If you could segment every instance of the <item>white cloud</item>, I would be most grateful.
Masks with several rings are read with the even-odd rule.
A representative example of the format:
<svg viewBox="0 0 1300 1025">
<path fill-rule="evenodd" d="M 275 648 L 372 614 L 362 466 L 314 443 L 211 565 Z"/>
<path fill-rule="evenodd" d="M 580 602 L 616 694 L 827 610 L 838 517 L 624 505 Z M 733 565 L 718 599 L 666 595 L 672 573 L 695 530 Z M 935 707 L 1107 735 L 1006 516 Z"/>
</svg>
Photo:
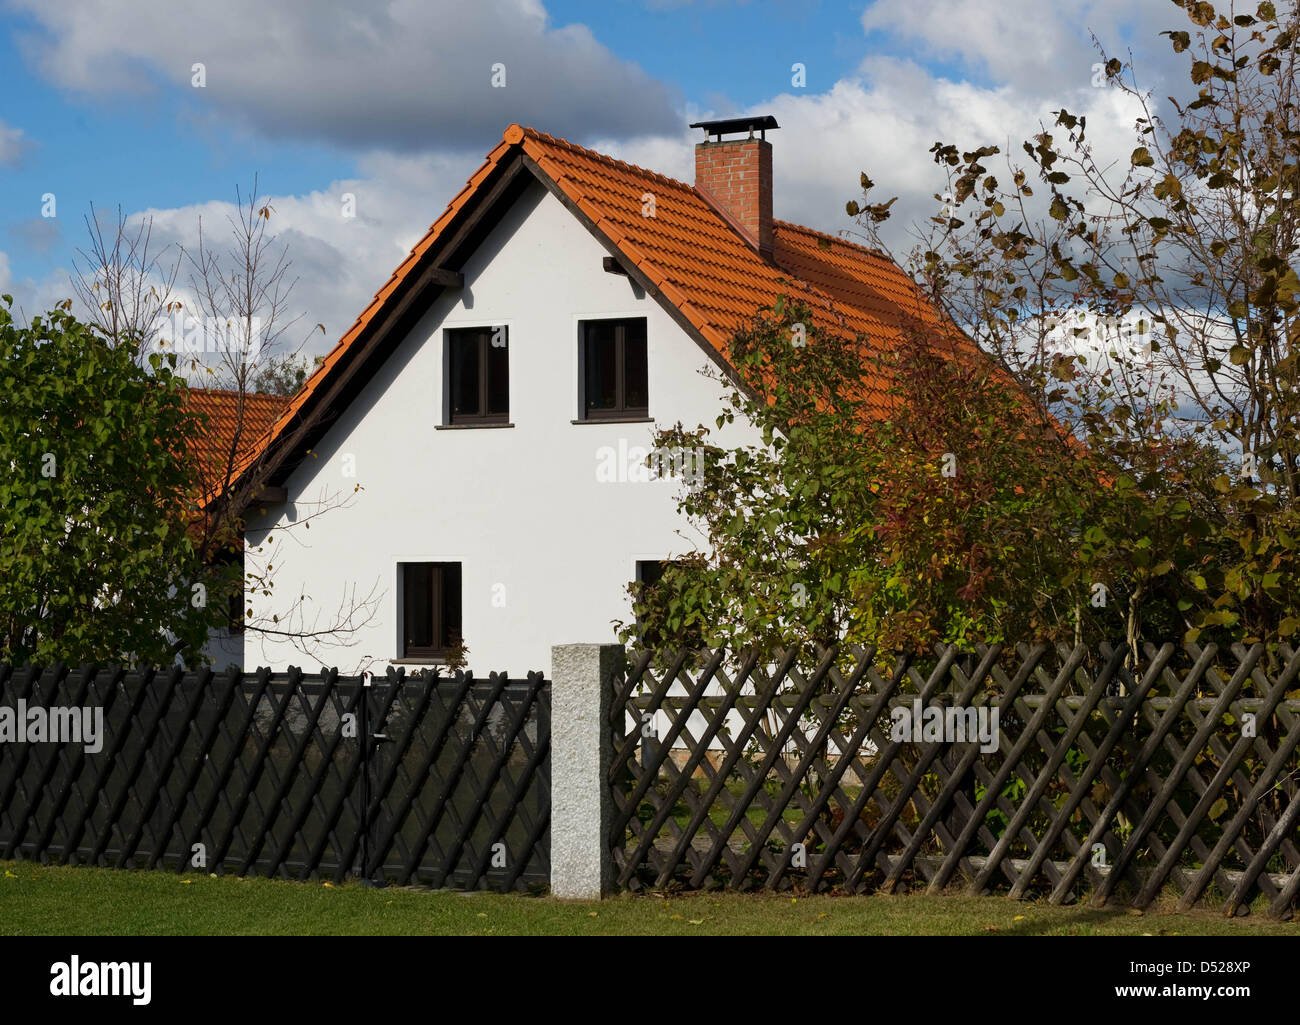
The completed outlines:
<svg viewBox="0 0 1300 1025">
<path fill-rule="evenodd" d="M 933 77 L 913 63 L 874 57 L 863 66 L 864 77 L 839 82 L 826 94 L 812 97 L 780 96 L 768 105 L 785 129 L 780 133 L 783 156 L 776 161 L 777 190 L 787 189 L 785 202 L 777 204 L 787 218 L 818 226 L 847 225 L 844 202 L 859 195 L 858 176 L 864 170 L 876 183 L 875 200 L 899 196 L 891 223 L 892 243 L 902 245 L 901 230 L 911 222 L 935 213 L 934 193 L 942 191 L 943 177 L 928 151 L 935 142 L 953 143 L 964 149 L 990 143 L 1023 163 L 1022 142 L 1052 120 L 1051 109 L 1061 104 L 1088 118 L 1091 142 L 1104 162 L 1123 152 L 1137 108 L 1115 89 L 1063 91 L 1050 105 L 1009 86 L 990 88 Z M 1000 156 L 985 161 L 995 175 L 1003 164 Z"/>
<path fill-rule="evenodd" d="M 1151 86 L 1157 84 L 1176 63 L 1169 46 L 1156 38 L 1161 29 L 1186 27 L 1186 19 L 1170 5 L 1128 0 L 1073 0 L 1069 3 L 1045 3 L 1041 0 L 930 0 L 926 4 L 908 0 L 876 0 L 861 15 L 864 29 L 905 45 L 913 56 L 955 60 L 989 80 L 1013 86 L 1019 90 L 1039 97 L 1088 86 L 1099 55 L 1092 38 L 1095 34 L 1111 56 L 1128 57 L 1124 46 L 1130 41 L 1144 49 L 1142 67 Z"/>
<path fill-rule="evenodd" d="M 566 135 L 669 131 L 677 120 L 669 90 L 635 65 L 612 54 L 584 25 L 553 26 L 540 0 L 396 0 L 359 9 L 344 1 L 271 6 L 260 0 L 64 0 L 14 0 L 40 27 L 23 39 L 29 56 L 49 80 L 62 87 L 92 95 L 162 86 L 182 92 L 194 110 L 233 119 L 274 138 L 322 140 L 357 149 L 420 151 L 480 145 L 486 134 L 516 121 Z M 204 64 L 206 87 L 192 88 L 195 63 Z M 493 87 L 494 65 L 504 66 L 505 88 Z"/>
<path fill-rule="evenodd" d="M 284 339 L 290 349 L 305 341 L 304 353 L 318 354 L 329 350 L 347 329 L 478 164 L 481 159 L 456 156 L 397 157 L 375 153 L 360 160 L 361 177 L 333 182 L 326 188 L 299 195 L 269 193 L 264 200 L 271 208 L 270 229 L 287 248 L 291 266 L 287 278 L 296 281 L 287 309 L 288 317 L 303 317 Z M 152 217 L 154 244 L 182 246 L 193 253 L 197 245 L 200 219 L 206 243 L 219 252 L 230 238 L 229 220 L 237 214 L 233 199 L 174 208 L 145 210 L 131 216 L 133 221 Z M 178 281 L 187 309 L 191 309 L 189 265 L 183 265 Z M 345 217 L 345 197 L 350 195 L 355 217 Z"/>
<path fill-rule="evenodd" d="M 270 229 L 287 248 L 291 266 L 286 278 L 296 280 L 287 313 L 302 318 L 284 340 L 288 349 L 306 340 L 303 351 L 311 355 L 329 351 L 478 165 L 482 156 L 437 156 L 403 157 L 373 153 L 359 160 L 359 175 L 304 194 L 280 194 L 260 183 L 272 211 Z M 180 247 L 195 251 L 201 219 L 205 242 L 219 252 L 231 238 L 229 221 L 236 213 L 233 191 L 230 198 L 172 208 L 151 208 L 129 214 L 128 226 L 138 225 L 145 218 L 153 219 L 151 249 L 156 253 L 169 246 L 167 264 Z M 0 252 L 0 282 L 7 282 L 24 317 L 30 318 L 72 295 L 69 266 L 58 267 L 40 279 L 14 279 L 4 254 Z M 183 262 L 176 288 L 187 312 L 197 312 L 191 289 L 190 268 Z M 344 217 L 344 194 L 354 196 L 355 218 Z M 84 237 L 64 240 L 70 257 L 73 248 L 86 248 Z M 312 329 L 323 323 L 324 333 Z M 116 224 L 110 217 L 104 229 Z"/>
<path fill-rule="evenodd" d="M 38 279 L 27 277 L 16 277 L 7 254 L 0 251 L 0 293 L 11 294 L 14 300 L 11 312 L 18 323 L 26 323 L 36 316 L 45 314 L 57 304 L 73 296 L 67 269 L 57 268 Z"/>
<path fill-rule="evenodd" d="M 0 119 L 0 167 L 17 165 L 23 156 L 30 147 L 30 143 L 22 130 L 11 126 Z"/>
<path fill-rule="evenodd" d="M 1089 85 L 1061 90 L 1050 102 L 1006 84 L 990 87 L 940 77 L 912 62 L 873 56 L 862 63 L 858 74 L 842 79 L 824 94 L 782 94 L 750 106 L 744 113 L 775 115 L 782 128 L 768 135 L 774 150 L 774 206 L 777 217 L 833 233 L 858 230 L 845 211 L 846 200 L 860 198 L 859 177 L 864 170 L 876 183 L 873 199 L 900 198 L 883 233 L 891 248 L 904 254 L 911 246 L 910 225 L 935 213 L 934 194 L 942 190 L 943 178 L 928 150 L 937 141 L 952 142 L 965 149 L 992 143 L 1014 158 L 1025 158 L 1019 144 L 1052 120 L 1051 111 L 1063 105 L 1088 118 L 1089 137 L 1103 163 L 1131 152 L 1131 127 L 1138 110 L 1133 100 L 1114 88 L 1094 89 Z M 693 146 L 703 138 L 700 131 L 683 130 L 680 134 L 628 141 L 604 140 L 597 145 L 613 155 L 691 183 L 694 179 Z M 1003 158 L 994 156 L 987 164 L 996 173 Z"/>
<path fill-rule="evenodd" d="M 1078 3 L 1053 5 L 1034 0 L 876 0 L 862 13 L 862 25 L 874 40 L 862 50 L 891 50 L 910 57 L 866 56 L 856 70 L 823 93 L 788 92 L 748 106 L 744 113 L 774 113 L 783 128 L 769 136 L 774 146 L 775 207 L 777 216 L 835 233 L 855 226 L 844 210 L 845 201 L 859 197 L 858 178 L 864 170 L 876 183 L 874 198 L 900 197 L 882 235 L 898 253 L 911 248 L 910 225 L 935 213 L 934 193 L 941 191 L 943 177 L 928 151 L 935 141 L 952 142 L 965 149 L 991 143 L 1016 160 L 1026 159 L 1019 144 L 1053 121 L 1053 112 L 1064 107 L 1087 118 L 1089 140 L 1101 163 L 1126 162 L 1133 145 L 1132 125 L 1140 113 L 1136 101 L 1113 87 L 1095 87 L 1093 65 L 1100 59 L 1091 38 L 1094 32 L 1111 53 L 1127 57 L 1131 45 L 1144 88 L 1180 79 L 1182 60 L 1157 33 L 1183 17 L 1171 5 L 1135 4 L 1128 0 L 1082 0 Z M 613 150 L 636 159 L 655 156 L 673 166 L 662 168 L 689 181 L 694 177 L 688 150 L 700 136 L 684 133 L 660 140 L 609 143 Z M 946 62 L 935 70 L 920 63 L 925 57 Z M 985 161 L 996 174 L 1005 157 Z"/>
</svg>

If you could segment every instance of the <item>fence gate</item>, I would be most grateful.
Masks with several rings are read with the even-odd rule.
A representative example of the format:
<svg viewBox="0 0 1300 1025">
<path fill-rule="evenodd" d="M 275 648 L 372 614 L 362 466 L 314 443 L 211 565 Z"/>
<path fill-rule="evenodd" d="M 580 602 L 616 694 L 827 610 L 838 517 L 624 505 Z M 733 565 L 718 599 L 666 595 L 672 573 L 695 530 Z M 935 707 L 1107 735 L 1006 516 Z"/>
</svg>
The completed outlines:
<svg viewBox="0 0 1300 1025">
<path fill-rule="evenodd" d="M 38 670 L 0 666 L 0 715 L 22 732 L 0 742 L 0 858 L 344 881 L 359 874 L 379 883 L 460 888 L 519 889 L 546 886 L 549 876 L 550 770 L 550 685 L 539 673 L 517 681 L 495 673 L 485 680 L 393 672 L 369 681 L 291 671 L 283 675 L 82 668 Z M 80 721 L 96 735 L 61 737 Z"/>
<path fill-rule="evenodd" d="M 368 809 L 362 820 L 363 850 L 359 858 L 366 878 L 379 882 L 471 889 L 512 890 L 522 885 L 546 885 L 549 879 L 549 685 L 538 672 L 521 681 L 497 673 L 482 681 L 462 674 L 450 679 L 388 675 L 367 687 L 361 726 L 370 738 L 359 806 Z"/>
</svg>

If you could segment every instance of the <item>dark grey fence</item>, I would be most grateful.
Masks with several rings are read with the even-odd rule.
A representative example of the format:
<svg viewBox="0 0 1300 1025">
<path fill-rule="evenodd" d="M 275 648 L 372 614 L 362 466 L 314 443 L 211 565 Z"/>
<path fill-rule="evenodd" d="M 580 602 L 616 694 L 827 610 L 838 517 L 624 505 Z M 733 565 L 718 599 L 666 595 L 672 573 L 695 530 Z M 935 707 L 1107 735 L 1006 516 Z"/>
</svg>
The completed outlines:
<svg viewBox="0 0 1300 1025">
<path fill-rule="evenodd" d="M 0 714 L 22 733 L 0 741 L 0 856 L 55 862 L 337 880 L 359 876 L 382 883 L 507 890 L 546 886 L 549 876 L 550 776 L 550 685 L 539 673 L 517 681 L 497 673 L 482 681 L 462 672 L 450 677 L 393 672 L 370 681 L 291 671 L 284 675 L 54 667 L 43 671 L 0 666 Z M 99 709 L 103 722 L 98 736 L 69 741 L 74 711 Z M 41 722 L 60 724 L 60 737 L 35 732 Z"/>
</svg>

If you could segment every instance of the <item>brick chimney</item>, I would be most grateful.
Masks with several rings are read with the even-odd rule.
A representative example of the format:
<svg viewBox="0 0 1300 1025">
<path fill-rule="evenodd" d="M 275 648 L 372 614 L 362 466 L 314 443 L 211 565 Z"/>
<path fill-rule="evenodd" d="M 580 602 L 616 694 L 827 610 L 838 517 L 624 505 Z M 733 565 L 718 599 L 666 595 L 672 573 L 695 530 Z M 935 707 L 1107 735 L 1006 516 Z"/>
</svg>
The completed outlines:
<svg viewBox="0 0 1300 1025">
<path fill-rule="evenodd" d="M 772 146 L 765 139 L 765 130 L 778 127 L 773 117 L 767 117 L 694 123 L 690 127 L 701 127 L 714 138 L 695 145 L 695 186 L 746 238 L 761 255 L 770 258 L 773 248 L 773 203 Z M 723 140 L 722 134 L 748 130 L 748 138 Z M 754 138 L 755 129 L 761 132 L 761 137 Z"/>
</svg>

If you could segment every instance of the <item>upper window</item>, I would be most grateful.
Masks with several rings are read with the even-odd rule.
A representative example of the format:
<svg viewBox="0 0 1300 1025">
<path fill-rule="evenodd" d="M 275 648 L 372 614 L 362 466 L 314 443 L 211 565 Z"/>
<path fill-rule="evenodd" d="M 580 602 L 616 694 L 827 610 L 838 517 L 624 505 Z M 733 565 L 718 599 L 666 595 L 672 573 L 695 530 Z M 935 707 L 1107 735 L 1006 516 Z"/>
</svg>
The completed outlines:
<svg viewBox="0 0 1300 1025">
<path fill-rule="evenodd" d="M 509 422 L 509 381 L 508 336 L 506 326 L 447 330 L 448 423 L 470 425 Z"/>
<path fill-rule="evenodd" d="M 587 420 L 648 418 L 647 330 L 645 318 L 587 321 L 580 324 L 581 351 L 582 417 Z"/>
<path fill-rule="evenodd" d="M 452 648 L 461 642 L 461 565 L 457 563 L 404 563 L 399 565 L 402 593 L 402 658 L 445 658 Z"/>
</svg>

